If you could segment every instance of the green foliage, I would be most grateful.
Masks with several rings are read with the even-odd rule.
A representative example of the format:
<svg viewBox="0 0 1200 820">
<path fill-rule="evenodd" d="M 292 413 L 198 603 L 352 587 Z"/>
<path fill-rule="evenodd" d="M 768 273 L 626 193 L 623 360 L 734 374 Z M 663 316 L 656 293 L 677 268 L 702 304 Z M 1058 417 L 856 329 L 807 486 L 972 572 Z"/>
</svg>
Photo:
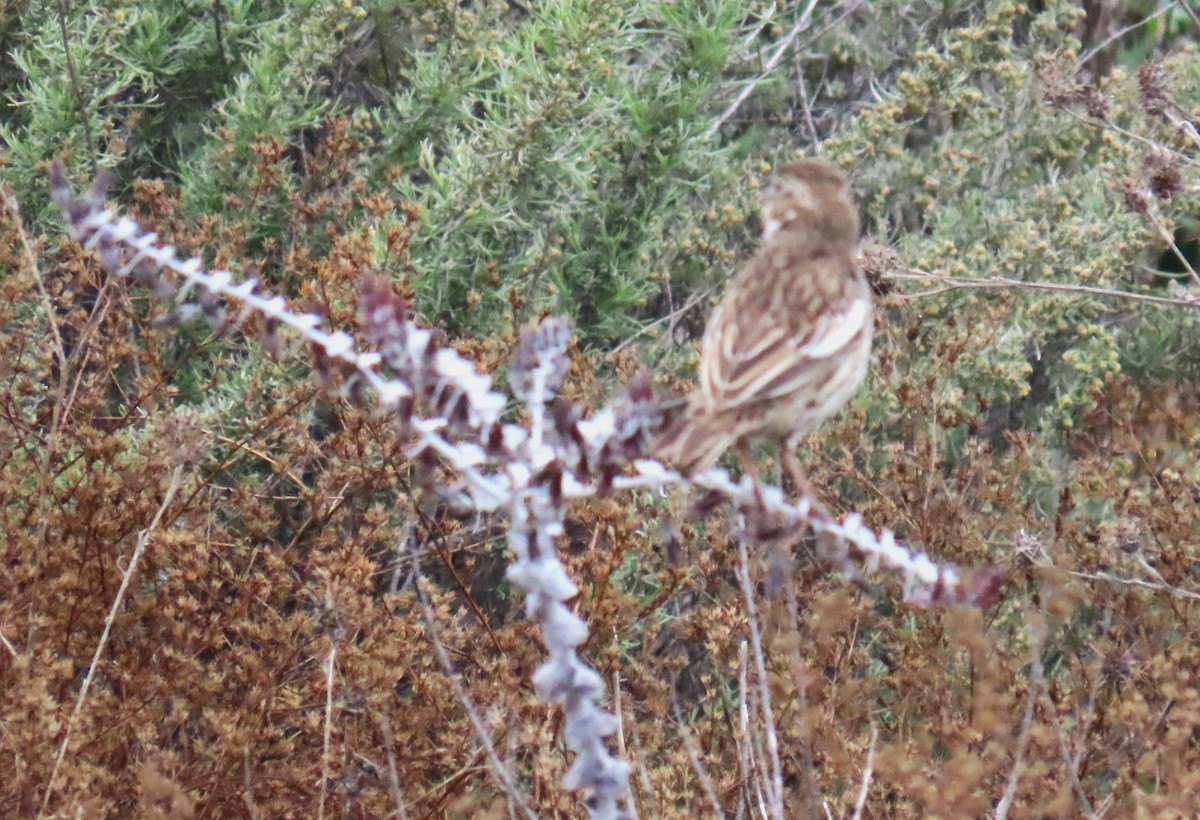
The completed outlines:
<svg viewBox="0 0 1200 820">
<path fill-rule="evenodd" d="M 426 40 L 436 46 L 410 54 L 405 87 L 376 117 L 387 157 L 412 170 L 397 181 L 400 193 L 425 205 L 422 230 L 414 246 L 414 286 L 423 312 L 459 332 L 490 334 L 510 324 L 513 305 L 520 322 L 543 310 L 574 315 L 585 344 L 611 345 L 645 321 L 647 299 L 658 289 L 650 275 L 674 249 L 669 235 L 675 218 L 695 195 L 728 178 L 698 136 L 708 121 L 699 103 L 711 92 L 721 56 L 716 46 L 733 23 L 730 4 L 668 6 L 634 23 L 628 7 L 618 3 L 561 2 L 534 6 L 518 26 L 506 6 L 489 3 L 455 18 L 453 28 L 431 22 Z"/>
<path fill-rule="evenodd" d="M 1163 243 L 1149 220 L 1123 206 L 1125 188 L 1141 175 L 1148 148 L 1132 139 L 1122 139 L 1103 124 L 1148 132 L 1168 146 L 1178 142 L 1169 129 L 1146 119 L 1135 80 L 1119 70 L 1099 84 L 1098 92 L 1107 102 L 1106 121 L 1045 104 L 1047 72 L 1069 71 L 1079 45 L 1060 36 L 1080 14 L 1069 4 L 1054 4 L 1030 22 L 1019 3 L 998 3 L 989 17 L 944 36 L 938 47 L 917 48 L 912 68 L 899 74 L 892 95 L 864 110 L 828 147 L 846 164 L 867 155 L 857 179 L 865 187 L 873 235 L 893 241 L 908 266 L 937 277 L 998 277 L 1025 282 L 1126 290 L 1147 279 L 1137 268 L 1149 264 Z M 950 368 L 938 367 L 937 358 L 915 362 L 918 371 L 934 373 L 949 414 L 986 423 L 975 407 L 1017 410 L 1026 429 L 1071 427 L 1097 402 L 1106 378 L 1120 371 L 1122 360 L 1136 361 L 1138 373 L 1156 367 L 1145 358 L 1158 350 L 1160 372 L 1172 357 L 1193 362 L 1187 328 L 1195 329 L 1195 316 L 1177 309 L 1141 308 L 1096 296 L 1018 288 L 1006 292 L 966 290 L 924 300 L 926 350 L 945 332 L 945 322 L 966 323 L 969 340 Z M 1182 100 L 1194 93 L 1196 79 L 1186 58 L 1172 75 Z M 1188 213 L 1196 198 L 1187 195 L 1170 203 L 1161 218 Z M 1179 288 L 1162 288 L 1163 295 L 1186 293 Z"/>
</svg>

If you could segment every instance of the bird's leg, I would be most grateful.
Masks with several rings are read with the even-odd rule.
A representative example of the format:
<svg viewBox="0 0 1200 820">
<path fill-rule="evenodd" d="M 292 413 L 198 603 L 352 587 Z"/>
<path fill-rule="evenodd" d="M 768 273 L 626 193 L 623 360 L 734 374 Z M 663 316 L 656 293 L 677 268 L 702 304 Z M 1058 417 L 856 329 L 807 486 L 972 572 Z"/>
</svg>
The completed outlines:
<svg viewBox="0 0 1200 820">
<path fill-rule="evenodd" d="M 797 490 L 808 502 L 811 516 L 832 522 L 835 518 L 830 510 L 817 496 L 814 489 L 804 473 L 793 447 L 786 443 L 781 446 L 782 458 L 796 486 Z M 841 545 L 837 537 L 825 531 L 815 531 L 818 553 L 826 558 L 839 553 Z"/>
<path fill-rule="evenodd" d="M 751 476 L 752 480 L 755 499 L 760 509 L 765 510 L 766 505 L 762 494 L 761 487 L 756 468 L 751 457 L 749 446 L 745 441 L 738 441 L 737 448 L 739 457 L 739 461 L 743 474 Z"/>
<path fill-rule="evenodd" d="M 781 441 L 780 446 L 781 455 L 785 466 L 800 496 L 808 501 L 810 509 L 819 517 L 833 521 L 833 516 L 828 507 L 821 502 L 803 470 L 794 450 L 794 446 L 789 441 Z"/>
</svg>

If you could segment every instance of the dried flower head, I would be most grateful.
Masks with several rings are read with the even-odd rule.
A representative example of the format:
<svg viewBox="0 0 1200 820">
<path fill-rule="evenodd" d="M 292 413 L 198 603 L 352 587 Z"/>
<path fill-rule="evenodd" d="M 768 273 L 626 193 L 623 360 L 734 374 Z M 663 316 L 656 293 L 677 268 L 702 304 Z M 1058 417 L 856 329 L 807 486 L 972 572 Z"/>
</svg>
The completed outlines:
<svg viewBox="0 0 1200 820">
<path fill-rule="evenodd" d="M 1138 76 L 1139 97 L 1142 105 L 1146 112 L 1154 116 L 1165 116 L 1176 106 L 1169 89 L 1166 72 L 1161 62 L 1153 61 L 1145 64 L 1139 69 Z"/>
</svg>

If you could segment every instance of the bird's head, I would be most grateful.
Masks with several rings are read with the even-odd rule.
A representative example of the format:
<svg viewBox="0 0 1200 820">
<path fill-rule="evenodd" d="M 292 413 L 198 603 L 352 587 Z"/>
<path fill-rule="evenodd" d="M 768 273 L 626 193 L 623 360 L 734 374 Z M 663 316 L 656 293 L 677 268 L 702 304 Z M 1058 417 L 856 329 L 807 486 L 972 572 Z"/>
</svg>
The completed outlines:
<svg viewBox="0 0 1200 820">
<path fill-rule="evenodd" d="M 768 240 L 783 229 L 797 229 L 828 241 L 852 243 L 858 241 L 859 227 L 858 212 L 851 196 L 847 179 L 840 169 L 823 161 L 806 160 L 785 164 L 775 170 L 765 190 L 762 208 L 763 239 Z"/>
</svg>

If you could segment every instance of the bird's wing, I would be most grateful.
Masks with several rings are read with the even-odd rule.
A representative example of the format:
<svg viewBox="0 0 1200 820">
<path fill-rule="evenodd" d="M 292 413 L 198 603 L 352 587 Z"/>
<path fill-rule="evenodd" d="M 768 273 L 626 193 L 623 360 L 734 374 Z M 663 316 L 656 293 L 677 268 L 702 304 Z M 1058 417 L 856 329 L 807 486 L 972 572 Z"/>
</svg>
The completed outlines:
<svg viewBox="0 0 1200 820">
<path fill-rule="evenodd" d="M 807 332 L 797 336 L 789 335 L 789 322 L 763 315 L 757 323 L 753 317 L 728 315 L 737 305 L 721 305 L 710 323 L 705 339 L 705 349 L 712 352 L 704 357 L 700 383 L 710 410 L 723 411 L 788 395 L 818 391 L 829 372 L 825 364 L 852 343 L 860 333 L 869 332 L 871 306 L 869 298 L 849 298 L 833 302 L 813 320 Z"/>
</svg>

